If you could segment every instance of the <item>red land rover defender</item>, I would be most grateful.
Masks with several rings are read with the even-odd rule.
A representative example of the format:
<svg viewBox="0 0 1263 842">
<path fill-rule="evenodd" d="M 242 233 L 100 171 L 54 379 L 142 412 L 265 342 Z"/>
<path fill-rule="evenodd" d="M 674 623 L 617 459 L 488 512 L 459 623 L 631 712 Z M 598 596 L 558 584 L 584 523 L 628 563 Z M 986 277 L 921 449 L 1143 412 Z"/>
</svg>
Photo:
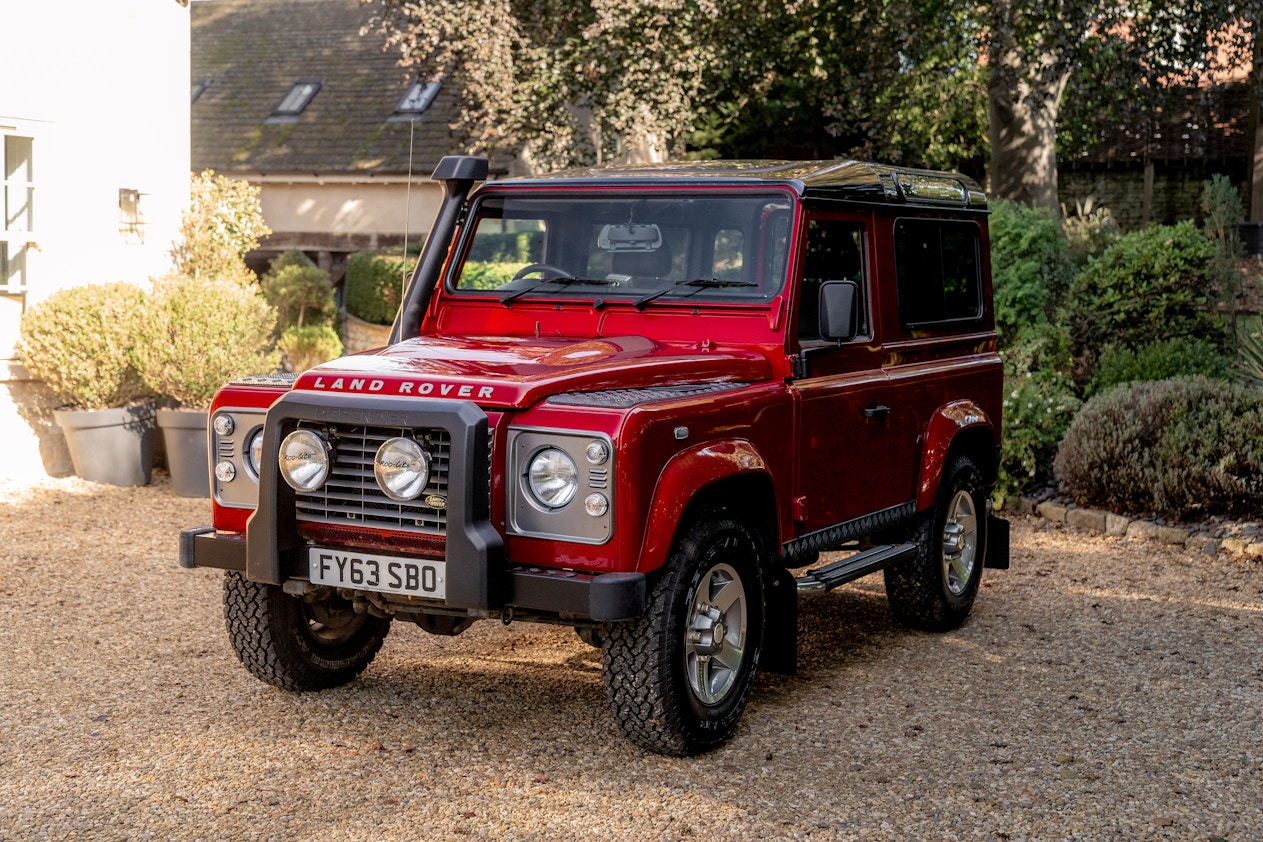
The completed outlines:
<svg viewBox="0 0 1263 842">
<path fill-rule="evenodd" d="M 483 617 L 564 624 L 603 650 L 604 680 L 614 718 L 628 738 L 653 751 L 686 756 L 713 748 L 732 735 L 759 669 L 794 670 L 799 592 L 830 588 L 882 569 L 894 616 L 916 629 L 947 630 L 963 623 L 977 594 L 982 566 L 1007 567 L 1007 524 L 987 512 L 999 456 L 1002 374 L 993 325 L 985 196 L 965 177 L 852 162 L 722 162 L 572 171 L 552 176 L 489 181 L 486 159 L 450 156 L 433 173 L 447 192 L 386 348 L 326 363 L 298 377 L 251 377 L 225 386 L 210 410 L 214 525 L 184 530 L 180 564 L 223 569 L 227 632 L 246 669 L 265 682 L 299 692 L 346 684 L 371 663 L 393 619 L 411 620 L 432 634 L 458 634 Z M 823 550 L 854 552 L 809 573 Z"/>
</svg>

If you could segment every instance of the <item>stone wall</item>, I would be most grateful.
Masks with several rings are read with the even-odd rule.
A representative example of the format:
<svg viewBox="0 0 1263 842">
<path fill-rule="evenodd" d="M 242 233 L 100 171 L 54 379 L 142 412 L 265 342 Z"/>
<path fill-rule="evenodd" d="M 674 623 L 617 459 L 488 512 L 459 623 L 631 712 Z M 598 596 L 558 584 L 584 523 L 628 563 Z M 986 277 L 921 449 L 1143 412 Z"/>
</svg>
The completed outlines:
<svg viewBox="0 0 1263 842">
<path fill-rule="evenodd" d="M 392 326 L 388 325 L 382 326 L 369 323 L 343 311 L 343 331 L 344 353 L 349 354 L 382 347 L 388 344 Z"/>
</svg>

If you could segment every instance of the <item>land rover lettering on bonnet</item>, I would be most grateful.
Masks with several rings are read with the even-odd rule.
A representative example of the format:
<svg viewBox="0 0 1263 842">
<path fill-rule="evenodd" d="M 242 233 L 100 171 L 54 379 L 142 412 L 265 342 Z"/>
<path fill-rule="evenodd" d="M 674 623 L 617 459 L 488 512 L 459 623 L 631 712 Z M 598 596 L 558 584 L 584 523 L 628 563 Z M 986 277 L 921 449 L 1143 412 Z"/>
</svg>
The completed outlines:
<svg viewBox="0 0 1263 842">
<path fill-rule="evenodd" d="M 385 348 L 323 364 L 296 377 L 256 377 L 224 385 L 211 408 L 213 522 L 181 534 L 181 565 L 224 569 L 223 599 L 228 635 L 245 668 L 263 681 L 294 691 L 315 691 L 349 683 L 372 662 L 393 621 L 412 621 L 431 634 L 457 635 L 479 619 L 563 624 L 601 650 L 611 715 L 627 737 L 651 751 L 684 756 L 711 750 L 733 736 L 760 670 L 795 670 L 800 599 L 880 571 L 894 617 L 913 628 L 943 632 L 967 620 L 985 567 L 1008 567 L 1008 527 L 988 509 L 999 458 L 1002 365 L 996 352 L 985 197 L 967 177 L 855 162 L 720 162 L 571 171 L 550 176 L 489 180 L 486 159 L 450 156 L 433 173 L 447 191 Z"/>
</svg>

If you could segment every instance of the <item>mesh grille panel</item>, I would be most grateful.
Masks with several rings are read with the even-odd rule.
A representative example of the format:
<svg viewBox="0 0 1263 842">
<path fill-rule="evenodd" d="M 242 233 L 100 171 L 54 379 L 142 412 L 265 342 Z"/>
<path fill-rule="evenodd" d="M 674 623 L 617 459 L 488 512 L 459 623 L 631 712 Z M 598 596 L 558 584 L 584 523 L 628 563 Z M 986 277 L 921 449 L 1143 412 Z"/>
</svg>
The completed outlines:
<svg viewBox="0 0 1263 842">
<path fill-rule="evenodd" d="M 327 432 L 334 447 L 333 465 L 329 479 L 317 492 L 296 494 L 296 516 L 299 521 L 350 526 L 360 526 L 436 535 L 446 535 L 447 512 L 445 508 L 437 509 L 425 504 L 425 500 L 433 494 L 448 498 L 451 442 L 448 432 L 441 429 L 410 430 L 401 428 L 355 427 L 339 427 Z M 404 502 L 392 500 L 381 491 L 374 476 L 373 462 L 376 452 L 386 440 L 399 436 L 412 437 L 431 455 L 429 482 L 419 499 Z M 300 423 L 300 427 L 324 429 L 315 424 Z"/>
</svg>

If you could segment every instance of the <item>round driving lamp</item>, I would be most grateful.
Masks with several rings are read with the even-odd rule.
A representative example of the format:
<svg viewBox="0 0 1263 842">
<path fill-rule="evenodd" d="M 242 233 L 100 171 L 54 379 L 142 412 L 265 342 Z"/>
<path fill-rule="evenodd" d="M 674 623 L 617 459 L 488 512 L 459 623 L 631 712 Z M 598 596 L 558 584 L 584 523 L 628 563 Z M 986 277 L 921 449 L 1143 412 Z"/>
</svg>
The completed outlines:
<svg viewBox="0 0 1263 842">
<path fill-rule="evenodd" d="M 213 428 L 216 434 L 226 437 L 232 434 L 235 429 L 235 422 L 232 416 L 227 414 L 220 414 L 215 416 L 213 423 Z"/>
<path fill-rule="evenodd" d="M 547 448 L 540 451 L 532 458 L 527 473 L 528 487 L 534 499 L 547 508 L 556 509 L 566 506 L 574 497 L 578 489 L 578 473 L 576 465 L 569 455 L 556 448 Z"/>
<path fill-rule="evenodd" d="M 428 483 L 430 473 L 431 457 L 415 440 L 399 437 L 388 439 L 379 449 L 374 458 L 374 474 L 378 485 L 389 498 L 398 501 L 413 500 L 420 496 Z"/>
<path fill-rule="evenodd" d="M 319 489 L 329 477 L 331 448 L 325 439 L 311 430 L 299 429 L 286 436 L 280 446 L 278 455 L 280 472 L 285 481 L 294 489 L 301 492 L 310 492 Z"/>
</svg>

